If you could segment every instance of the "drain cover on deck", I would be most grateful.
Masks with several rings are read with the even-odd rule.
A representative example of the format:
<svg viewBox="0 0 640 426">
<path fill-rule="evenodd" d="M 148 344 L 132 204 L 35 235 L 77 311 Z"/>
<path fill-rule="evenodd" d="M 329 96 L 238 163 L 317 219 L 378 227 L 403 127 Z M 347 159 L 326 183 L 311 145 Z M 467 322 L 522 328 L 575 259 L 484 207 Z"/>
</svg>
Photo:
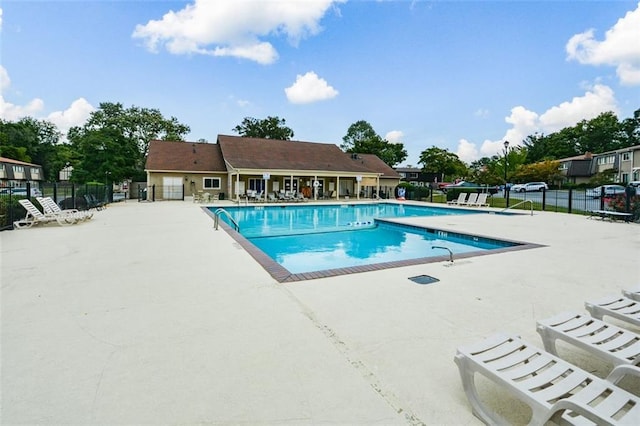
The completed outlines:
<svg viewBox="0 0 640 426">
<path fill-rule="evenodd" d="M 418 275 L 420 276 L 410 277 L 409 279 L 414 282 L 418 284 L 422 284 L 422 285 L 434 283 L 439 281 L 438 279 L 427 275 Z"/>
</svg>

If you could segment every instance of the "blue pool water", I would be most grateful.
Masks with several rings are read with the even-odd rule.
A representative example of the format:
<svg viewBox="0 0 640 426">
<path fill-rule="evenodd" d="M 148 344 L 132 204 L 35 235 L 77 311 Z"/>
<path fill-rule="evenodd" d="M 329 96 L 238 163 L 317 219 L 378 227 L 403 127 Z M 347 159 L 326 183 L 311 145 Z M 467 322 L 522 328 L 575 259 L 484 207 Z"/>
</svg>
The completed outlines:
<svg viewBox="0 0 640 426">
<path fill-rule="evenodd" d="M 247 238 L 257 237 L 339 231 L 372 226 L 375 218 L 390 218 L 416 216 L 431 216 L 473 214 L 477 215 L 478 211 L 447 208 L 427 207 L 387 203 L 377 203 L 375 204 L 308 205 L 264 206 L 234 207 L 225 208 L 240 226 L 240 233 Z M 221 219 L 226 220 L 224 214 Z"/>
<path fill-rule="evenodd" d="M 508 242 L 392 223 L 383 219 L 397 217 L 476 214 L 481 212 L 446 208 L 416 206 L 387 203 L 378 204 L 282 206 L 250 206 L 225 208 L 239 226 L 241 234 L 268 256 L 291 273 L 295 274 L 432 257 L 449 256 L 445 247 L 456 255 L 464 253 L 492 250 L 516 245 L 519 243 Z M 230 224 L 223 214 L 220 218 Z"/>
<path fill-rule="evenodd" d="M 448 252 L 440 247 L 446 247 L 456 254 L 496 249 L 513 245 L 512 243 L 462 236 L 445 232 L 381 222 L 376 227 L 338 232 L 316 233 L 304 235 L 294 235 L 250 238 L 251 242 L 292 273 L 301 273 L 329 269 L 349 267 L 448 255 Z"/>
</svg>

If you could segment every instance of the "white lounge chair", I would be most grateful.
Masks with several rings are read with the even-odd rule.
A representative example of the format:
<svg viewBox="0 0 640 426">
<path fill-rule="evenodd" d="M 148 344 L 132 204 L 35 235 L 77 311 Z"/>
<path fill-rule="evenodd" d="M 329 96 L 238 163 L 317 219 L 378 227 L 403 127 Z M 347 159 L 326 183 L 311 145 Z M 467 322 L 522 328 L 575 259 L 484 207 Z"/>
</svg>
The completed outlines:
<svg viewBox="0 0 640 426">
<path fill-rule="evenodd" d="M 63 226 L 71 225 L 77 222 L 77 220 L 65 214 L 44 214 L 32 203 L 27 199 L 21 199 L 17 201 L 24 207 L 27 212 L 25 218 L 14 222 L 14 226 L 18 229 L 29 228 L 35 225 L 50 223 L 54 221 Z"/>
<path fill-rule="evenodd" d="M 532 411 L 530 424 L 541 425 L 552 419 L 555 423 L 590 424 L 588 420 L 599 425 L 636 424 L 640 416 L 640 398 L 557 357 L 539 349 L 512 335 L 497 334 L 479 343 L 459 348 L 455 357 L 455 361 L 459 369 L 465 393 L 472 407 L 473 413 L 486 424 L 510 424 L 507 420 L 481 402 L 475 385 L 474 374 L 480 373 L 507 390 L 530 407 Z M 594 404 L 595 399 L 600 403 Z"/>
<path fill-rule="evenodd" d="M 615 296 L 615 295 L 593 302 L 585 301 L 585 306 L 588 312 L 594 317 L 598 319 L 603 319 L 604 316 L 609 316 L 633 325 L 640 328 L 640 302 L 623 296 Z"/>
<path fill-rule="evenodd" d="M 557 355 L 556 343 L 558 339 L 578 347 L 601 359 L 613 364 L 614 368 L 606 380 L 616 383 L 626 374 L 632 374 L 640 376 L 640 338 L 638 334 L 620 328 L 584 314 L 572 312 L 565 312 L 548 319 L 537 322 L 537 330 L 541 337 L 546 351 Z"/>
<path fill-rule="evenodd" d="M 472 203 L 468 203 L 467 205 L 475 207 L 486 207 L 490 205 L 486 202 L 488 194 L 486 193 L 482 193 L 477 195 L 477 197 L 476 201 Z"/>
<path fill-rule="evenodd" d="M 461 192 L 458 197 L 457 199 L 451 200 L 447 202 L 447 204 L 452 205 L 458 205 L 462 204 L 466 202 L 467 193 Z"/>
<path fill-rule="evenodd" d="M 51 197 L 36 197 L 36 199 L 42 207 L 45 214 L 66 214 L 71 216 L 77 219 L 77 221 L 83 221 L 92 218 L 93 213 L 89 211 L 80 211 L 76 209 L 66 209 L 64 210 L 59 207 Z"/>
<path fill-rule="evenodd" d="M 622 293 L 625 297 L 638 301 L 640 301 L 640 286 L 636 286 L 638 287 L 623 290 Z"/>
<path fill-rule="evenodd" d="M 458 204 L 464 206 L 471 206 L 475 204 L 478 198 L 478 194 L 476 193 L 469 193 L 468 199 L 464 202 Z"/>
</svg>

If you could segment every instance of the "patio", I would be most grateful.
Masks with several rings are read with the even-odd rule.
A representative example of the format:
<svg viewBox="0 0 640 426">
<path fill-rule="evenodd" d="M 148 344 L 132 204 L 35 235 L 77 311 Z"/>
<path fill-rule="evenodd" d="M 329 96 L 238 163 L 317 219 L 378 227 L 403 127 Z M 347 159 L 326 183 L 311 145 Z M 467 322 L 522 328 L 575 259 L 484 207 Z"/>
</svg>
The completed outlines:
<svg viewBox="0 0 640 426">
<path fill-rule="evenodd" d="M 640 284 L 640 224 L 589 220 L 583 216 L 535 211 L 534 215 L 468 215 L 402 219 L 408 223 L 536 243 L 546 247 L 468 259 L 291 283 L 280 285 L 223 230 L 214 231 L 211 218 L 189 199 L 183 202 L 121 202 L 95 214 L 91 221 L 69 227 L 48 226 L 0 233 L 1 257 L 1 423 L 6 424 L 399 424 L 478 424 L 464 395 L 454 358 L 457 346 L 479 340 L 499 330 L 516 333 L 542 349 L 535 322 L 569 309 L 584 312 L 583 302 Z M 528 410 L 491 385 L 484 384 L 482 397 L 514 423 L 527 422 Z M 560 347 L 560 354 L 578 366 L 604 376 L 608 366 L 574 349 Z M 408 278 L 425 274 L 440 279 L 436 284 L 418 285 Z"/>
</svg>

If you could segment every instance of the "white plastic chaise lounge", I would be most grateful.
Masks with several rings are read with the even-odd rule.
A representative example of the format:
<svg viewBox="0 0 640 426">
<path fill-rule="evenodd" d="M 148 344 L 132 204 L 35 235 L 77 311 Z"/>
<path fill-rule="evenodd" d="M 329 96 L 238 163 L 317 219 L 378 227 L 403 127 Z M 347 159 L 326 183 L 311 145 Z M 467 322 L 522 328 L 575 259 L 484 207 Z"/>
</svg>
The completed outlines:
<svg viewBox="0 0 640 426">
<path fill-rule="evenodd" d="M 600 300 L 591 302 L 589 301 L 585 302 L 585 307 L 592 316 L 598 319 L 603 319 L 604 316 L 608 316 L 635 326 L 640 328 L 640 301 L 635 300 L 622 296 L 613 295 Z"/>
<path fill-rule="evenodd" d="M 25 218 L 14 222 L 14 226 L 18 229 L 32 227 L 33 225 L 46 224 L 54 221 L 63 226 L 71 225 L 77 222 L 77 219 L 65 214 L 44 214 L 32 203 L 27 199 L 21 199 L 17 201 L 24 207 L 27 212 Z"/>
<path fill-rule="evenodd" d="M 477 194 L 477 198 L 475 202 L 467 204 L 470 206 L 477 207 L 488 207 L 489 205 L 487 202 L 487 198 L 488 194 L 486 193 L 482 193 L 478 195 Z"/>
<path fill-rule="evenodd" d="M 535 347 L 513 335 L 497 334 L 481 342 L 458 348 L 455 358 L 462 380 L 464 391 L 472 407 L 473 413 L 486 424 L 510 424 L 507 420 L 480 401 L 475 384 L 475 373 L 481 374 L 504 388 L 531 408 L 532 414 L 529 425 L 543 425 L 550 420 L 557 423 L 580 424 L 591 424 L 589 420 L 599 425 L 637 424 L 640 417 L 640 398 L 549 353 Z"/>
<path fill-rule="evenodd" d="M 478 198 L 478 193 L 469 193 L 468 199 L 465 202 L 459 203 L 459 205 L 464 206 L 471 206 L 475 204 Z"/>
<path fill-rule="evenodd" d="M 453 200 L 448 201 L 447 204 L 452 205 L 460 205 L 464 203 L 465 203 L 467 195 L 469 194 L 462 192 L 458 195 L 458 198 Z"/>
<path fill-rule="evenodd" d="M 633 300 L 640 301 L 640 286 L 636 286 L 636 287 L 623 290 L 622 292 L 623 296 Z"/>
<path fill-rule="evenodd" d="M 606 379 L 615 384 L 628 373 L 640 377 L 640 335 L 584 314 L 572 312 L 565 312 L 545 320 L 537 321 L 537 330 L 541 337 L 546 351 L 557 356 L 556 340 L 560 340 L 578 347 L 607 362 L 611 363 L 615 367 Z"/>
<path fill-rule="evenodd" d="M 51 197 L 36 197 L 36 199 L 43 208 L 44 214 L 66 214 L 71 216 L 77 219 L 77 221 L 82 221 L 90 219 L 93 217 L 93 213 L 89 211 L 80 211 L 76 209 L 66 209 L 64 210 L 59 207 Z"/>
</svg>

